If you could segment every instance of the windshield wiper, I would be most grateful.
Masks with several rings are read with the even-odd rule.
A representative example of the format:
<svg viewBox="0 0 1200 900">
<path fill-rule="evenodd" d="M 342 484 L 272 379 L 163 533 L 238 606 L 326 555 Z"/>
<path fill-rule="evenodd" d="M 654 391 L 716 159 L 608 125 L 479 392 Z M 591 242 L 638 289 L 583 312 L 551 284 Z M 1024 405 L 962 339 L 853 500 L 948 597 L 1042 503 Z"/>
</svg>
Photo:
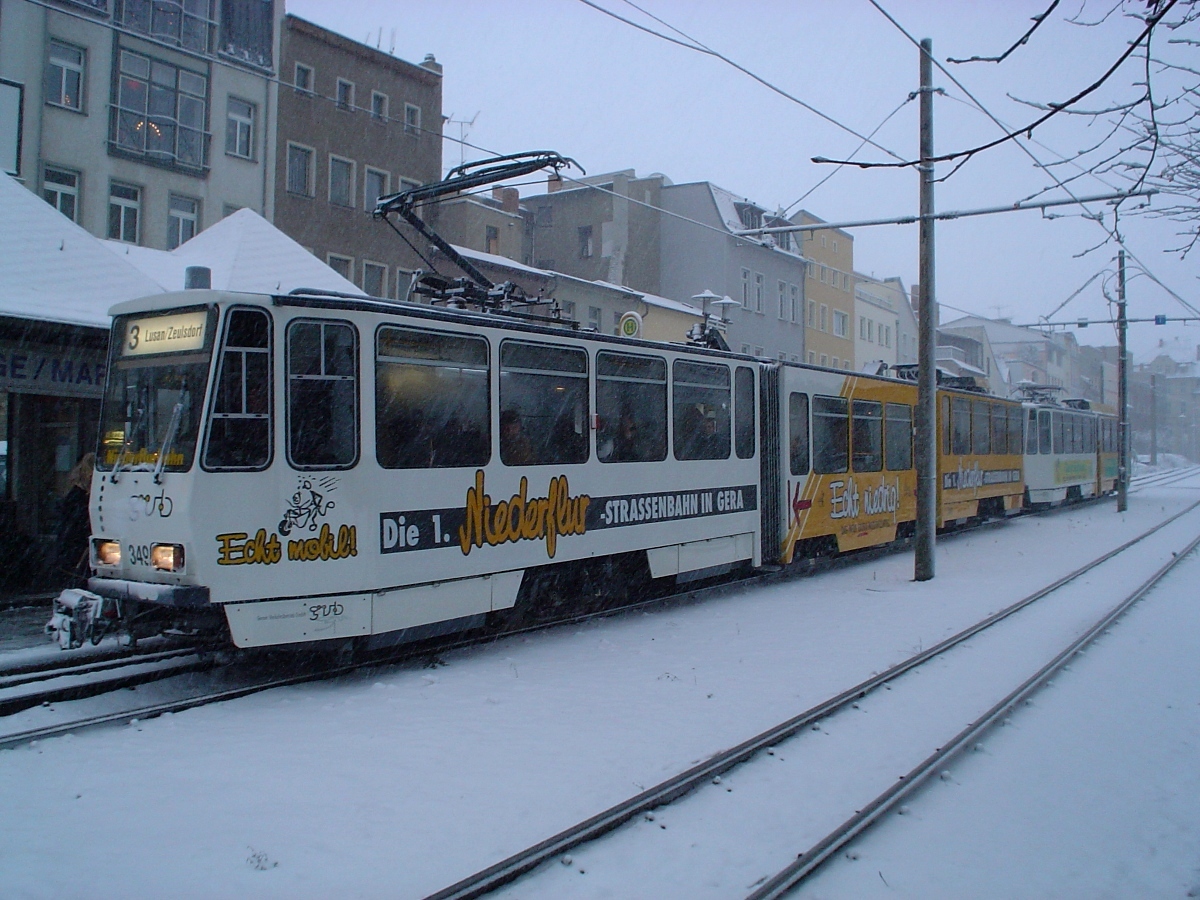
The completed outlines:
<svg viewBox="0 0 1200 900">
<path fill-rule="evenodd" d="M 185 400 L 190 398 L 186 389 L 174 406 L 171 418 L 161 447 L 158 454 L 154 470 L 153 480 L 155 484 L 160 484 L 167 454 L 175 438 L 181 419 Z"/>
<path fill-rule="evenodd" d="M 110 482 L 114 484 L 118 481 L 117 477 L 120 467 L 122 461 L 125 456 L 131 442 L 131 436 L 136 435 L 138 428 L 146 412 L 146 406 L 138 409 L 137 414 L 129 430 L 130 437 L 126 437 L 123 441 L 121 450 L 117 458 L 114 463 L 110 478 Z"/>
</svg>

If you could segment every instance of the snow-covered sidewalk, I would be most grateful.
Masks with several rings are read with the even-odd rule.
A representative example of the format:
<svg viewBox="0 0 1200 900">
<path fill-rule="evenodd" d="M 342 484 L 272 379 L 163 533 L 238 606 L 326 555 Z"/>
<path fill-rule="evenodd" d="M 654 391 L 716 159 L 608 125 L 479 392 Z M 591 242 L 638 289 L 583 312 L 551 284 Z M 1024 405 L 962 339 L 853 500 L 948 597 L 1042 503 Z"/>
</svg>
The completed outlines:
<svg viewBox="0 0 1200 900">
<path fill-rule="evenodd" d="M 913 583 L 911 554 L 897 554 L 833 572 L 647 613 L 635 613 L 450 654 L 439 668 L 395 668 L 265 694 L 118 729 L 101 729 L 0 754 L 0 879 L 7 897 L 418 897 L 438 889 L 824 699 L 1002 607 L 1194 501 L 1195 491 L 1166 488 L 1134 495 L 1129 513 L 1118 517 L 1111 502 L 1006 524 L 941 542 L 935 581 Z M 37 727 L 50 712 L 30 709 L 12 728 Z M 138 689 L 144 703 L 169 685 Z"/>
</svg>

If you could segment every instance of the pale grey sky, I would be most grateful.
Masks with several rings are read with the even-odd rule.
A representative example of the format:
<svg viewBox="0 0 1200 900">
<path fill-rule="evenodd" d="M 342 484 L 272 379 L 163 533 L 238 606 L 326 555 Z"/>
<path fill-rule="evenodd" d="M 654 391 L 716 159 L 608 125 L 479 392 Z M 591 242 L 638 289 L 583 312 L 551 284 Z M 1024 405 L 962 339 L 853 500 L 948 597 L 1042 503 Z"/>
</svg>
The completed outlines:
<svg viewBox="0 0 1200 900">
<path fill-rule="evenodd" d="M 830 172 L 810 161 L 811 156 L 845 157 L 860 141 L 721 62 L 636 30 L 576 0 L 357 0 L 288 0 L 287 10 L 360 41 L 366 40 L 415 63 L 431 52 L 445 68 L 443 112 L 454 120 L 475 120 L 465 139 L 491 153 L 551 148 L 578 160 L 591 174 L 626 168 L 666 174 L 677 183 L 706 179 L 769 208 L 788 207 Z M 637 5 L 863 135 L 871 131 L 918 87 L 918 51 L 868 0 L 841 3 L 647 0 Z M 1031 211 L 941 223 L 937 229 L 938 299 L 946 304 L 1023 323 L 1048 313 L 1098 270 L 1115 267 L 1113 245 L 1073 258 L 1104 238 L 1101 228 L 1063 208 L 1053 221 Z M 1007 96 L 1039 101 L 1064 100 L 1100 76 L 1140 30 L 1140 23 L 1117 15 L 1093 29 L 1069 24 L 1083 0 L 1062 4 L 1028 42 L 1003 63 L 946 66 L 996 117 L 1010 125 L 1026 124 L 1039 114 Z M 990 2 L 879 1 L 914 38 L 932 37 L 937 58 L 999 54 L 1023 33 L 1050 0 Z M 864 170 L 845 167 L 803 201 L 803 207 L 830 221 L 914 214 L 917 204 L 917 174 L 912 170 Z M 937 188 L 937 209 L 956 210 L 1014 202 L 1054 183 L 1019 148 L 1011 144 L 983 153 Z M 1183 262 L 1168 252 L 1178 226 L 1129 215 L 1121 220 L 1129 248 L 1169 287 L 1197 305 L 1198 255 Z M 855 264 L 858 271 L 917 280 L 916 226 L 886 226 L 855 231 Z M 934 82 L 951 96 L 935 101 L 935 144 L 939 154 L 999 137 L 1001 131 L 940 72 Z M 1102 133 L 1098 122 L 1061 117 L 1036 131 L 1027 146 L 1044 163 L 1089 145 Z M 1130 315 L 1185 315 L 1183 308 L 1130 264 Z M 917 153 L 917 102 L 906 104 L 875 137 L 880 144 L 909 159 Z M 1092 110 L 1135 95 L 1141 69 L 1131 60 L 1083 105 Z M 1108 318 L 1098 279 L 1057 317 Z M 1077 195 L 1104 194 L 1127 183 L 1113 175 L 1074 182 Z M 595 0 L 615 13 L 669 33 L 626 0 Z M 1131 331 L 1131 344 L 1141 357 L 1168 329 L 1142 326 Z M 1077 334 L 1084 343 L 1116 343 L 1111 326 L 1095 326 Z M 446 166 L 486 154 L 446 141 Z M 1091 0 L 1082 15 L 1096 17 L 1107 8 Z M 887 159 L 868 146 L 858 159 Z M 461 126 L 450 121 L 445 134 L 457 139 Z M 1200 344 L 1200 324 L 1183 332 Z M 1076 171 L 1061 165 L 1059 177 Z M 944 308 L 943 322 L 957 314 Z"/>
</svg>

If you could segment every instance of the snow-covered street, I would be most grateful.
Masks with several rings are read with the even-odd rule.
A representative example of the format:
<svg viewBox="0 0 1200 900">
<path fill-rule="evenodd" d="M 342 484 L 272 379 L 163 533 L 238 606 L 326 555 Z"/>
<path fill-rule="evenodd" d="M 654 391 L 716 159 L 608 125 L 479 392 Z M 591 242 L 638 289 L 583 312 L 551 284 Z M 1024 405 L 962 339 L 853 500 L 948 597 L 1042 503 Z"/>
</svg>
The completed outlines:
<svg viewBox="0 0 1200 900">
<path fill-rule="evenodd" d="M 419 897 L 439 889 L 825 699 L 1016 600 L 1196 501 L 1200 479 L 1132 494 L 1129 513 L 1119 517 L 1111 501 L 994 526 L 940 541 L 937 579 L 916 585 L 909 552 L 755 589 L 731 589 L 703 602 L 632 613 L 446 655 L 436 667 L 403 666 L 265 694 L 124 727 L 103 728 L 0 753 L 0 875 L 6 897 Z M 910 816 L 895 817 L 809 884 L 806 895 L 828 897 L 898 892 L 903 896 L 1181 896 L 1196 883 L 1198 686 L 1194 662 L 1194 561 L 1146 599 L 1067 675 L 941 781 L 911 800 Z M 693 867 L 685 848 L 661 841 L 626 864 L 627 881 L 613 877 L 619 865 L 557 873 L 556 896 L 702 896 L 703 891 L 670 875 Z M 1200 530 L 1200 510 L 1154 536 L 1134 567 L 1103 570 L 1105 592 L 1133 587 Z M 718 880 L 709 896 L 741 896 L 788 859 L 770 862 L 707 860 Z M 853 761 L 820 751 L 805 773 L 824 795 L 854 780 Z M 709 835 L 735 846 L 763 843 L 743 822 L 712 816 Z M 1046 638 L 1046 657 L 1071 628 L 1083 629 L 1087 589 Z M 8 730 L 37 727 L 63 711 L 36 709 L 14 716 Z M 580 859 L 636 835 L 637 826 L 575 854 Z M 166 682 L 138 689 L 141 703 L 178 689 Z M 794 856 L 809 836 L 780 834 L 775 839 Z M 895 719 L 893 737 L 901 745 L 903 721 Z M 1044 662 L 1031 647 L 1029 670 Z M 529 896 L 520 882 L 507 895 Z"/>
</svg>

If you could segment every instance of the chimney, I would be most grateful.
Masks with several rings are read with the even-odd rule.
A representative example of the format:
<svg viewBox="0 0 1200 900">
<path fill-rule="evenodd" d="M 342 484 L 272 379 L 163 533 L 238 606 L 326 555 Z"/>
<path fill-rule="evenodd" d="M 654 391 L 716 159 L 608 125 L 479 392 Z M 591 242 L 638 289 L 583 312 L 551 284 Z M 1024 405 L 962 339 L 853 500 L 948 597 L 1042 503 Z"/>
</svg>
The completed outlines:
<svg viewBox="0 0 1200 900">
<path fill-rule="evenodd" d="M 441 75 L 443 71 L 443 67 L 436 60 L 435 55 L 429 52 L 419 66 L 437 74 Z"/>
<path fill-rule="evenodd" d="M 553 193 L 561 190 L 563 183 L 562 177 L 556 171 L 547 178 L 547 193 Z"/>
<path fill-rule="evenodd" d="M 520 197 L 518 188 L 509 187 L 501 188 L 501 194 L 500 199 L 503 211 L 517 215 L 519 211 L 519 203 Z"/>
</svg>

